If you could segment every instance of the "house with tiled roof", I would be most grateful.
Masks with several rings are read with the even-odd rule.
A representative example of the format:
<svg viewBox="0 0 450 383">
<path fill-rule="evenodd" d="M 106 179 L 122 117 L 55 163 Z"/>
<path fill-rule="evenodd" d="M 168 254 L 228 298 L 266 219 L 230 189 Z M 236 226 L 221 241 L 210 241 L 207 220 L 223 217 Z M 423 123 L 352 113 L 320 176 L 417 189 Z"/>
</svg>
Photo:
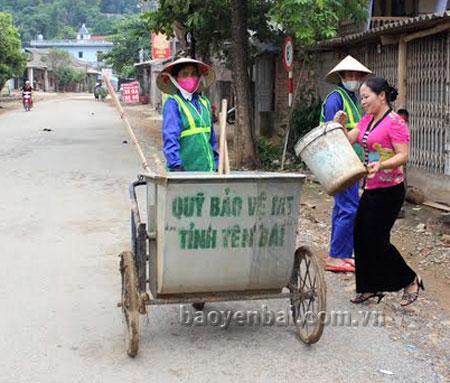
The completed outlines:
<svg viewBox="0 0 450 383">
<path fill-rule="evenodd" d="M 49 59 L 50 49 L 42 48 L 24 48 L 28 58 L 26 68 L 25 78 L 31 82 L 36 90 L 51 91 L 57 91 L 57 79 Z M 86 74 L 86 76 L 93 75 L 95 78 L 99 72 L 91 65 L 87 63 L 70 56 L 70 61 L 69 66 Z M 87 84 L 82 84 L 77 88 L 71 90 L 75 91 L 79 90 L 80 91 L 86 90 Z"/>
</svg>

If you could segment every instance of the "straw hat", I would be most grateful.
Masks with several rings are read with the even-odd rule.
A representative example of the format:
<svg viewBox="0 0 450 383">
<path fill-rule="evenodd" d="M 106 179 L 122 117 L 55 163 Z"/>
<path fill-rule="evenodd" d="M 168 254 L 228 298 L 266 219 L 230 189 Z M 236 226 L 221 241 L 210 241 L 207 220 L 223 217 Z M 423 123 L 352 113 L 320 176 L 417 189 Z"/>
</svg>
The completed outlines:
<svg viewBox="0 0 450 383">
<path fill-rule="evenodd" d="M 339 72 L 346 71 L 360 72 L 366 74 L 372 74 L 372 71 L 367 68 L 362 64 L 351 56 L 349 55 L 345 58 L 338 64 L 326 75 L 325 80 L 329 83 L 336 84 L 340 84 L 341 80 L 338 74 Z"/>
<path fill-rule="evenodd" d="M 160 90 L 165 93 L 169 94 L 173 94 L 177 92 L 177 88 L 172 82 L 168 74 L 172 74 L 173 69 L 175 65 L 188 63 L 194 65 L 199 68 L 199 73 L 202 78 L 203 75 L 203 80 L 201 79 L 199 86 L 197 90 L 199 92 L 204 90 L 208 88 L 215 82 L 216 76 L 215 71 L 208 65 L 200 61 L 188 58 L 181 58 L 164 66 L 157 78 L 157 85 Z"/>
</svg>

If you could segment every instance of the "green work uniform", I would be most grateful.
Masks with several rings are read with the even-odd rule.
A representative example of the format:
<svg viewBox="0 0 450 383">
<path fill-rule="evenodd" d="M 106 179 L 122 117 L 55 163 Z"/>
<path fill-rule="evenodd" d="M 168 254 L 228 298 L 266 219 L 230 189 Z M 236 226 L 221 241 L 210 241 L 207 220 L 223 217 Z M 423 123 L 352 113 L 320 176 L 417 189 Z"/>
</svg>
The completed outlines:
<svg viewBox="0 0 450 383">
<path fill-rule="evenodd" d="M 216 171 L 216 166 L 214 158 L 214 153 L 210 142 L 211 138 L 212 120 L 212 109 L 209 101 L 205 96 L 198 95 L 200 109 L 200 113 L 191 102 L 185 100 L 177 94 L 168 96 L 169 99 L 173 99 L 177 102 L 183 126 L 180 136 L 180 155 L 184 171 Z"/>
<path fill-rule="evenodd" d="M 361 113 L 360 111 L 351 98 L 342 88 L 336 87 L 329 95 L 336 91 L 340 95 L 343 101 L 344 109 L 343 111 L 347 114 L 347 120 L 346 127 L 349 131 L 356 127 L 361 119 Z M 352 146 L 362 162 L 364 161 L 364 152 L 361 146 L 357 143 Z M 328 96 L 327 96 L 322 105 L 320 120 L 321 125 L 325 123 L 325 113 L 324 111 Z"/>
</svg>

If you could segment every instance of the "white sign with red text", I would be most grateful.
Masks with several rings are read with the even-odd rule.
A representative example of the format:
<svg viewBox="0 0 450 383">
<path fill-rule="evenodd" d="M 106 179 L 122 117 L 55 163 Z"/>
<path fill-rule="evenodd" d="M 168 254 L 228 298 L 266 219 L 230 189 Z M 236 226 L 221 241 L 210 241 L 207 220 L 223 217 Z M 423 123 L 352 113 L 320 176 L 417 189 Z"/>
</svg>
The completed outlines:
<svg viewBox="0 0 450 383">
<path fill-rule="evenodd" d="M 130 82 L 132 83 L 127 83 L 122 85 L 122 101 L 125 103 L 135 103 L 139 102 L 139 83 L 137 82 Z"/>
</svg>

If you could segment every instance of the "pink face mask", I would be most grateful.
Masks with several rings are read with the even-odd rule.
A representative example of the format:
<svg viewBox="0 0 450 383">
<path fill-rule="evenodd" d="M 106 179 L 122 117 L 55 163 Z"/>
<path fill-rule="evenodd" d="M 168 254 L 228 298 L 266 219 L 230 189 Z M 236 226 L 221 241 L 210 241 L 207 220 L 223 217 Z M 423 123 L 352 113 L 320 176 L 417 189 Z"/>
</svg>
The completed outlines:
<svg viewBox="0 0 450 383">
<path fill-rule="evenodd" d="M 197 90 L 199 79 L 198 77 L 191 77 L 187 78 L 181 78 L 177 80 L 180 86 L 185 90 L 190 93 L 192 93 Z"/>
</svg>

